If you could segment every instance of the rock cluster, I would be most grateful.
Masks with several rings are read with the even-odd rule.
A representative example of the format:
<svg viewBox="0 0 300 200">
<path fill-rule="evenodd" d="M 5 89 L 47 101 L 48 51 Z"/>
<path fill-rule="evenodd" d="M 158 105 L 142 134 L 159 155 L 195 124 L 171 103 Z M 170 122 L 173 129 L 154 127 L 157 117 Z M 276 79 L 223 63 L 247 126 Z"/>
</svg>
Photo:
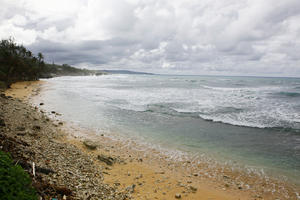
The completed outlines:
<svg viewBox="0 0 300 200">
<path fill-rule="evenodd" d="M 93 158 L 79 150 L 78 148 L 61 140 L 64 136 L 62 132 L 56 127 L 54 123 L 41 113 L 31 106 L 16 99 L 6 97 L 1 94 L 0 99 L 0 150 L 10 152 L 15 162 L 21 165 L 31 176 L 33 180 L 33 185 L 42 199 L 49 199 L 53 198 L 62 199 L 130 199 L 130 195 L 131 191 L 118 191 L 117 187 L 112 187 L 103 183 L 102 167 L 103 169 L 106 164 L 110 165 L 114 163 L 115 159 L 111 157 L 102 155 L 98 158 L 103 162 L 103 167 L 99 164 L 95 164 Z M 98 147 L 89 142 L 85 142 L 86 146 L 91 149 L 95 149 Z"/>
</svg>

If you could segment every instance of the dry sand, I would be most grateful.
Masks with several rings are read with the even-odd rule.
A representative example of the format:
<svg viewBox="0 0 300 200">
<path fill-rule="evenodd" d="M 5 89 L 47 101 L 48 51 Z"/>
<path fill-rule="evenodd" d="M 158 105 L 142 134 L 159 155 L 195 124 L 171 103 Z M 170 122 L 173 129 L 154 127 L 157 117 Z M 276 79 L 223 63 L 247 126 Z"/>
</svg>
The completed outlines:
<svg viewBox="0 0 300 200">
<path fill-rule="evenodd" d="M 21 82 L 18 82 L 11 85 L 11 88 L 10 88 L 5 91 L 5 95 L 7 96 L 11 96 L 15 98 L 24 100 L 29 98 L 33 93 L 38 92 L 38 91 L 40 87 L 44 82 L 42 81 L 25 81 Z"/>
</svg>

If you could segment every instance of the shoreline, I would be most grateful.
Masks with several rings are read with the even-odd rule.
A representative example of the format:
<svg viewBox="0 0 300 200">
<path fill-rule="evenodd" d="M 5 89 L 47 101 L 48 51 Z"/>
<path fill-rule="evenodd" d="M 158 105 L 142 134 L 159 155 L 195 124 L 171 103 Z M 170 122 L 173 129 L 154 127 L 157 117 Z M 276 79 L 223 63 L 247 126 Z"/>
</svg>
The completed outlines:
<svg viewBox="0 0 300 200">
<path fill-rule="evenodd" d="M 84 155 L 90 157 L 93 162 L 97 167 L 102 168 L 103 174 L 103 183 L 109 184 L 113 188 L 117 188 L 118 191 L 125 191 L 130 186 L 135 185 L 134 190 L 131 194 L 132 198 L 137 199 L 175 199 L 176 195 L 182 199 L 272 199 L 276 198 L 285 199 L 298 199 L 289 186 L 272 180 L 264 180 L 254 174 L 244 174 L 240 171 L 230 171 L 230 167 L 218 166 L 212 170 L 208 163 L 199 163 L 189 160 L 179 162 L 175 162 L 166 157 L 153 155 L 158 155 L 161 153 L 154 150 L 147 154 L 145 152 L 134 150 L 136 144 L 125 145 L 120 141 L 113 141 L 108 137 L 89 132 L 85 134 L 84 130 L 69 129 L 54 117 L 49 121 L 54 127 L 54 132 L 59 133 L 60 136 L 58 141 L 74 147 Z M 26 105 L 30 104 L 30 99 L 31 95 L 36 95 L 43 82 L 37 84 L 17 83 L 17 87 L 13 87 L 6 95 L 21 99 Z M 104 164 L 97 159 L 99 155 L 111 156 L 117 160 L 112 166 Z M 96 150 L 88 150 L 83 143 L 86 140 L 90 140 L 98 146 Z M 42 112 L 43 117 L 47 116 L 41 105 L 36 107 L 36 112 Z M 273 184 L 276 186 L 268 187 Z M 277 191 L 272 191 L 277 188 Z"/>
</svg>

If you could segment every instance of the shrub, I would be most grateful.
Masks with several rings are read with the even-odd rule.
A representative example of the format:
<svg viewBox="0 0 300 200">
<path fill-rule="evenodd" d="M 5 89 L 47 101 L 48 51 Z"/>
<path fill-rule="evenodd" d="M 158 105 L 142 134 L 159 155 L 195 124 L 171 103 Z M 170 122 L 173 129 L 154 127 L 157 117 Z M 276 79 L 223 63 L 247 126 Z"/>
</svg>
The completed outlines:
<svg viewBox="0 0 300 200">
<path fill-rule="evenodd" d="M 22 167 L 18 165 L 14 165 L 11 158 L 10 158 L 9 154 L 0 151 L 0 199 L 11 200 L 37 200 L 37 196 L 35 191 L 32 187 L 31 184 L 31 180 L 28 174 L 24 171 Z"/>
</svg>

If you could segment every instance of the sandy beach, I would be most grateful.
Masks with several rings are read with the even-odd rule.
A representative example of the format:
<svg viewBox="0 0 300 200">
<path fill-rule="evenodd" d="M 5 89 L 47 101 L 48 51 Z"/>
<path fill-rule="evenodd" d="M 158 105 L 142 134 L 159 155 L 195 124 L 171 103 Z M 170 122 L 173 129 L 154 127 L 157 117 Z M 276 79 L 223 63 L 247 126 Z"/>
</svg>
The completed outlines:
<svg viewBox="0 0 300 200">
<path fill-rule="evenodd" d="M 279 180 L 271 179 L 251 172 L 247 173 L 241 169 L 232 170 L 230 166 L 225 166 L 202 162 L 198 160 L 175 160 L 154 149 L 143 150 L 136 143 L 113 139 L 105 134 L 97 133 L 90 130 L 82 130 L 75 126 L 71 126 L 66 122 L 62 122 L 55 111 L 44 110 L 42 102 L 32 106 L 32 98 L 39 93 L 40 88 L 44 81 L 35 82 L 21 82 L 12 85 L 11 89 L 5 91 L 5 96 L 1 97 L 1 108 L 6 126 L 2 128 L 4 137 L 15 138 L 17 148 L 22 149 L 19 143 L 26 142 L 30 151 L 34 152 L 35 156 L 31 157 L 24 153 L 26 162 L 36 162 L 38 167 L 50 169 L 55 172 L 47 174 L 40 173 L 40 179 L 52 185 L 57 185 L 68 189 L 69 193 L 56 192 L 40 195 L 45 198 L 52 194 L 60 198 L 64 196 L 68 199 L 189 199 L 202 200 L 206 199 L 298 199 L 293 186 Z M 72 158 L 86 160 L 86 164 L 77 164 Z M 57 160 L 56 155 L 64 156 Z M 41 191 L 46 189 L 41 187 Z"/>
</svg>

